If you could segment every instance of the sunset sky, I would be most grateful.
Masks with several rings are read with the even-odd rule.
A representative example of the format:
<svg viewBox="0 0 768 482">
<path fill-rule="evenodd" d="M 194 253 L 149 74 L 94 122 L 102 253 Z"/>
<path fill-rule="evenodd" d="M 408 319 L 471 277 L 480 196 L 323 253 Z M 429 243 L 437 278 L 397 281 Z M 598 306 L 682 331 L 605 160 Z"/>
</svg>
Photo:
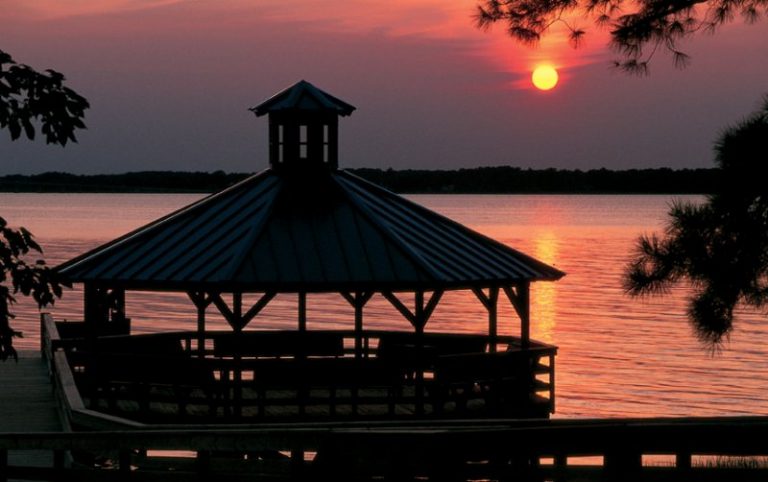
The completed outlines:
<svg viewBox="0 0 768 482">
<path fill-rule="evenodd" d="M 267 166 L 266 123 L 246 109 L 302 78 L 356 106 L 358 110 L 341 121 L 341 167 L 418 168 L 436 169 L 500 165 L 541 168 L 576 168 L 711 167 L 713 143 L 720 130 L 756 109 L 768 89 L 768 20 L 745 26 L 740 19 L 713 36 L 701 36 L 681 46 L 694 58 L 687 70 L 675 70 L 669 57 L 660 53 L 652 60 L 650 77 L 632 77 L 613 71 L 608 65 L 615 56 L 606 46 L 607 36 L 585 20 L 580 24 L 590 30 L 583 47 L 574 51 L 557 31 L 536 48 L 521 46 L 505 36 L 501 24 L 488 33 L 477 30 L 472 22 L 475 0 L 357 0 L 348 2 L 259 0 L 0 0 L 0 48 L 37 69 L 58 69 L 91 104 L 79 144 L 63 148 L 45 145 L 43 140 L 10 142 L 8 132 L 0 132 L 0 174 L 58 171 L 102 173 L 148 170 L 259 171 Z M 535 89 L 529 80 L 534 66 L 548 62 L 560 72 L 558 86 L 546 92 Z"/>
</svg>

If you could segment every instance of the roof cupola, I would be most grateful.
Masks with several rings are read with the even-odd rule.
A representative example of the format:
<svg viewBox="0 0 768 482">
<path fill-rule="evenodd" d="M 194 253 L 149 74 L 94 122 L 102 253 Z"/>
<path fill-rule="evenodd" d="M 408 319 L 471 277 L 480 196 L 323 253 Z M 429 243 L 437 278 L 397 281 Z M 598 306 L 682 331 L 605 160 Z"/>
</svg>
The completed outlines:
<svg viewBox="0 0 768 482">
<path fill-rule="evenodd" d="M 321 166 L 334 170 L 338 168 L 338 116 L 349 116 L 356 108 L 319 89 L 307 81 L 303 80 L 276 94 L 261 104 L 250 109 L 258 116 L 268 114 L 269 124 L 269 156 L 270 166 L 274 169 L 290 169 Z"/>
</svg>

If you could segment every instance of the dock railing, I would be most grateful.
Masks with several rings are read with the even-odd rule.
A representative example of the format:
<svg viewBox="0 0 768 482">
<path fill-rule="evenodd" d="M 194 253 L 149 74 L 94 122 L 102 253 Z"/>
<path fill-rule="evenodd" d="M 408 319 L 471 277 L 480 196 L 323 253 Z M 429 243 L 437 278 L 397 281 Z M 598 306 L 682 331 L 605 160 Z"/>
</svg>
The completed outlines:
<svg viewBox="0 0 768 482">
<path fill-rule="evenodd" d="M 238 335 L 228 332 L 206 332 L 202 351 L 196 333 L 182 332 L 100 337 L 94 345 L 82 337 L 60 337 L 59 328 L 76 335 L 81 323 L 56 323 L 47 314 L 42 317 L 41 344 L 53 371 L 80 393 L 73 416 L 83 419 L 83 413 L 101 412 L 119 416 L 124 406 L 134 420 L 180 422 L 207 417 L 209 422 L 247 418 L 271 421 L 374 418 L 495 417 L 542 417 L 554 411 L 554 369 L 555 347 L 535 342 L 523 349 L 517 338 L 500 336 L 495 341 L 494 351 L 488 350 L 489 338 L 485 335 L 428 333 L 417 339 L 413 333 L 369 330 L 364 332 L 362 358 L 355 358 L 354 342 L 356 334 L 353 330 L 244 332 Z M 113 421 L 98 419 L 100 429 Z M 94 346 L 101 347 L 96 353 L 88 350 Z"/>
<path fill-rule="evenodd" d="M 471 480 L 562 481 L 760 481 L 768 479 L 768 420 L 764 418 L 732 418 L 513 421 L 509 420 L 396 423 L 365 423 L 241 426 L 206 429 L 175 428 L 171 429 L 66 433 L 0 433 L 0 480 L 129 480 L 139 482 L 157 480 L 294 480 L 298 481 L 345 480 L 355 481 L 392 480 L 467 481 Z M 74 453 L 75 463 L 46 468 L 23 467 L 8 463 L 8 453 L 17 450 L 45 450 Z M 668 456 L 668 462 L 654 463 L 648 457 Z M 574 463 L 576 457 L 592 457 L 584 463 Z M 698 457 L 709 457 L 699 464 Z"/>
<path fill-rule="evenodd" d="M 130 480 L 140 482 L 156 480 L 337 480 L 426 480 L 619 481 L 768 481 L 768 417 L 757 417 L 564 420 L 513 420 L 507 419 L 360 421 L 288 424 L 219 424 L 212 426 L 169 424 L 159 431 L 156 427 L 87 409 L 74 386 L 74 378 L 53 320 L 44 315 L 42 351 L 49 361 L 67 427 L 90 427 L 88 431 L 64 433 L 0 433 L 0 480 Z M 26 467 L 10 464 L 8 454 L 16 450 L 52 450 L 56 466 L 48 468 Z"/>
</svg>

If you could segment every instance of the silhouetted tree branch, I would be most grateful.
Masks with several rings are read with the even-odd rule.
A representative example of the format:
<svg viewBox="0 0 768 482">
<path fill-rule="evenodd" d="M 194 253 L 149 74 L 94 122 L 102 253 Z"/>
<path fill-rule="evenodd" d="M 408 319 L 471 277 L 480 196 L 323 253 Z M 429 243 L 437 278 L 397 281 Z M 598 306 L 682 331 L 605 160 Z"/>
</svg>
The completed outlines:
<svg viewBox="0 0 768 482">
<path fill-rule="evenodd" d="M 8 227 L 6 221 L 0 216 L 0 360 L 4 361 L 9 358 L 17 358 L 17 354 L 13 346 L 13 338 L 23 336 L 11 327 L 10 321 L 14 316 L 9 307 L 16 301 L 14 295 L 20 293 L 25 296 L 31 296 L 40 307 L 53 304 L 56 298 L 62 297 L 62 286 L 70 286 L 67 282 L 63 280 L 40 259 L 30 263 L 25 260 L 26 256 L 33 251 L 42 254 L 42 249 L 34 240 L 32 234 L 24 228 L 16 230 Z"/>
<path fill-rule="evenodd" d="M 660 48 L 671 53 L 675 66 L 683 68 L 689 63 L 689 56 L 678 48 L 678 41 L 701 31 L 714 32 L 718 26 L 733 20 L 736 14 L 740 14 L 746 22 L 754 22 L 768 12 L 768 0 L 526 0 L 479 0 L 475 21 L 480 28 L 486 29 L 497 23 L 505 23 L 510 36 L 524 43 L 537 43 L 551 26 L 558 23 L 563 25 L 569 30 L 571 43 L 577 46 L 586 32 L 572 23 L 574 18 L 581 16 L 593 22 L 596 26 L 610 29 L 612 47 L 623 57 L 615 62 L 616 67 L 629 72 L 643 74 L 647 73 L 649 61 Z"/>
<path fill-rule="evenodd" d="M 721 186 L 718 192 L 710 196 L 704 204 L 677 203 L 671 207 L 664 237 L 644 236 L 638 240 L 636 255 L 625 271 L 625 288 L 631 296 L 665 294 L 673 284 L 687 279 L 695 291 L 689 302 L 688 314 L 699 339 L 715 349 L 732 330 L 735 308 L 740 304 L 760 309 L 768 305 L 768 187 L 765 183 L 764 166 L 768 159 L 768 96 L 762 109 L 736 126 L 726 130 L 716 144 L 716 163 L 720 171 Z"/>
<path fill-rule="evenodd" d="M 35 138 L 35 122 L 39 122 L 41 132 L 46 136 L 46 142 L 65 146 L 68 141 L 76 142 L 75 129 L 85 129 L 83 121 L 85 109 L 89 107 L 87 100 L 71 89 L 63 85 L 65 79 L 63 75 L 53 70 L 48 70 L 43 74 L 26 65 L 16 63 L 9 54 L 0 49 L 0 128 L 8 128 L 12 140 L 18 139 L 23 131 L 27 138 L 31 140 Z"/>
<path fill-rule="evenodd" d="M 27 138 L 33 140 L 36 132 L 35 124 L 39 122 L 41 132 L 45 135 L 47 143 L 65 145 L 69 141 L 76 142 L 75 130 L 86 128 L 83 122 L 84 112 L 89 106 L 87 100 L 63 84 L 64 76 L 52 70 L 40 73 L 25 65 L 16 63 L 9 54 L 0 49 L 0 127 L 9 129 L 12 141 L 18 139 L 23 131 Z M 62 296 L 62 286 L 68 286 L 67 281 L 63 280 L 40 259 L 30 264 L 25 258 L 32 252 L 42 253 L 41 247 L 35 242 L 31 233 L 24 228 L 14 229 L 8 227 L 4 218 L 0 217 L 0 360 L 18 357 L 13 345 L 13 339 L 22 335 L 11 327 L 10 321 L 14 316 L 9 307 L 15 302 L 14 295 L 20 293 L 25 296 L 32 296 L 40 308 L 50 304 Z"/>
</svg>

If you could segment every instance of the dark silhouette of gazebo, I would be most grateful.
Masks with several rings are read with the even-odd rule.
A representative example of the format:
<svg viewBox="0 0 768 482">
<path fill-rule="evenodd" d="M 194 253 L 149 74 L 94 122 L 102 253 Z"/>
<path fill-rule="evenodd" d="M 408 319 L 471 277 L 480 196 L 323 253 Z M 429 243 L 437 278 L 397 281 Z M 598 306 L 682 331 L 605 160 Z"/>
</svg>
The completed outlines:
<svg viewBox="0 0 768 482">
<path fill-rule="evenodd" d="M 226 369 L 214 366 L 217 381 L 227 380 L 237 385 L 236 398 L 242 400 L 243 368 L 248 361 L 256 364 L 248 383 L 256 383 L 268 369 L 288 379 L 296 374 L 307 391 L 316 380 L 308 380 L 308 372 L 321 379 L 308 363 L 330 357 L 337 361 L 325 370 L 342 374 L 346 365 L 353 365 L 362 392 L 370 370 L 388 372 L 398 387 L 386 395 L 392 416 L 403 392 L 412 393 L 416 415 L 446 413 L 448 405 L 440 401 L 425 409 L 425 400 L 438 393 L 456 395 L 452 407 L 465 406 L 473 391 L 494 390 L 492 381 L 523 384 L 522 395 L 496 404 L 488 402 L 483 414 L 543 414 L 524 405 L 544 389 L 548 394 L 545 412 L 554 408 L 554 347 L 530 340 L 530 282 L 559 280 L 563 272 L 338 168 L 338 116 L 349 116 L 355 108 L 303 80 L 251 109 L 258 116 L 269 116 L 269 169 L 67 262 L 57 268 L 72 281 L 84 284 L 83 352 L 100 353 L 102 367 L 107 353 L 142 351 L 128 348 L 130 335 L 125 308 L 125 290 L 185 291 L 197 308 L 197 331 L 179 338 L 172 352 L 182 345 L 188 359 L 231 361 Z M 483 335 L 431 334 L 424 329 L 445 290 L 471 290 L 488 312 L 488 333 Z M 326 331 L 316 337 L 306 326 L 307 293 L 339 293 L 354 309 L 354 328 L 340 335 Z M 296 293 L 298 328 L 293 334 L 243 331 L 278 293 Z M 377 293 L 390 302 L 412 325 L 410 332 L 375 332 L 364 329 L 365 304 Z M 520 336 L 500 336 L 497 327 L 497 309 L 500 292 L 508 298 L 520 319 Z M 206 332 L 206 309 L 213 304 L 232 327 L 232 334 Z M 386 367 L 366 365 L 363 361 L 389 358 L 397 368 Z M 276 360 L 302 365 L 300 370 L 282 372 Z M 258 294 L 256 303 L 244 307 L 243 294 Z M 275 351 L 285 342 L 284 354 L 254 347 L 269 345 Z M 459 367 L 488 374 L 460 374 Z M 342 336 L 350 336 L 347 350 L 339 344 Z M 536 373 L 543 373 L 550 378 L 542 382 Z M 505 405 L 518 407 L 510 411 L 498 409 Z M 301 405 L 298 416 L 308 413 Z M 238 401 L 236 413 L 243 414 Z M 440 381 L 440 388 L 429 388 Z"/>
</svg>

